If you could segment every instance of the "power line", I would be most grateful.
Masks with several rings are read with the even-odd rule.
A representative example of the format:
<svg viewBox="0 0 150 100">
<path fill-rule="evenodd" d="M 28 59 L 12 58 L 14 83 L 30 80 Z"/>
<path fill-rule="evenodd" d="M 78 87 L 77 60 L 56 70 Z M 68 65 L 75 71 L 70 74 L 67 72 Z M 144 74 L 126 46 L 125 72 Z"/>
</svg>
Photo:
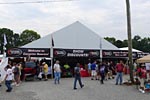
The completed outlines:
<svg viewBox="0 0 150 100">
<path fill-rule="evenodd" d="M 42 0 L 38 1 L 33 1 L 25 2 L 27 1 L 15 2 L 0 2 L 0 5 L 4 5 L 9 4 L 13 5 L 16 4 L 23 4 L 36 3 L 42 3 L 55 2 L 60 2 L 73 1 L 78 1 L 76 0 L 48 0 L 40 1 Z"/>
</svg>

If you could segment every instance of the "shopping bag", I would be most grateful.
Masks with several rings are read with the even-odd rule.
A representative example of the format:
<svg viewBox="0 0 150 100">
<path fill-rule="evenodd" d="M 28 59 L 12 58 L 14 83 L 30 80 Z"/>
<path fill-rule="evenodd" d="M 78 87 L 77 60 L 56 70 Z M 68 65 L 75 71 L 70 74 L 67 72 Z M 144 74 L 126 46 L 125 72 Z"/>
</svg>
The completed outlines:
<svg viewBox="0 0 150 100">
<path fill-rule="evenodd" d="M 40 78 L 41 80 L 42 76 L 42 72 L 40 72 L 38 76 L 38 78 Z"/>
</svg>

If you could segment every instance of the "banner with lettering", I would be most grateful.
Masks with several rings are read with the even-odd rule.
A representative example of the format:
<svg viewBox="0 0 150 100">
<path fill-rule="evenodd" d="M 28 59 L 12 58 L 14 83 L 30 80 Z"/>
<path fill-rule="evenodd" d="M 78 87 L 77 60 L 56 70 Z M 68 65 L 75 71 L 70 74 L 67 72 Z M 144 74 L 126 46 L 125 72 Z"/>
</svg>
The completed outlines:
<svg viewBox="0 0 150 100">
<path fill-rule="evenodd" d="M 8 57 L 28 57 L 26 56 L 35 57 L 50 57 L 50 49 L 48 48 L 14 48 L 7 50 L 6 55 Z"/>
<path fill-rule="evenodd" d="M 103 54 L 103 58 L 124 58 L 128 57 L 128 51 L 122 50 L 103 50 L 102 53 Z M 137 58 L 137 52 L 133 52 L 133 54 L 132 52 L 133 58 Z"/>
<path fill-rule="evenodd" d="M 62 57 L 99 57 L 100 55 L 100 50 L 95 50 L 81 49 L 54 49 L 54 50 L 53 54 L 55 58 Z"/>
</svg>

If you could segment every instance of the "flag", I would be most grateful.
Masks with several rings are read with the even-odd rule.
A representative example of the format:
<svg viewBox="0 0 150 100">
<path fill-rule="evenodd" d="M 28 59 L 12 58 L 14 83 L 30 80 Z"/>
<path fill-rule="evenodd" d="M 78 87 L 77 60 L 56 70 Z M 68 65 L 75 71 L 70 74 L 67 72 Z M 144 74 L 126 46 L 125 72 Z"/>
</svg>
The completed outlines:
<svg viewBox="0 0 150 100">
<path fill-rule="evenodd" d="M 7 42 L 6 35 L 4 33 L 4 46 L 6 46 Z"/>
<path fill-rule="evenodd" d="M 51 41 L 52 44 L 52 47 L 54 47 L 54 41 L 52 35 L 51 36 L 52 41 L 51 39 L 52 43 Z"/>
</svg>

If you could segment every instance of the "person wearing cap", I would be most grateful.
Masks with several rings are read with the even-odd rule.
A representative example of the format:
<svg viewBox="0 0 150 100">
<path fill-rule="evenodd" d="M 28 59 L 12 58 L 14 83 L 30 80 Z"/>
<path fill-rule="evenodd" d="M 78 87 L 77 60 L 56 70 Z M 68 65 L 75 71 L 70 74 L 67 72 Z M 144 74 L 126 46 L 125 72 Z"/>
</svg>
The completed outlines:
<svg viewBox="0 0 150 100">
<path fill-rule="evenodd" d="M 48 72 L 48 65 L 44 62 L 42 63 L 43 67 L 43 70 L 45 78 L 45 82 L 46 81 L 48 80 L 47 76 Z"/>
<path fill-rule="evenodd" d="M 146 71 L 145 66 L 146 65 L 142 64 L 141 63 L 140 68 L 137 69 L 137 73 L 139 77 L 140 85 L 139 91 L 142 91 L 140 92 L 145 93 L 144 89 L 145 91 L 145 88 L 144 83 L 146 79 Z"/>
</svg>

